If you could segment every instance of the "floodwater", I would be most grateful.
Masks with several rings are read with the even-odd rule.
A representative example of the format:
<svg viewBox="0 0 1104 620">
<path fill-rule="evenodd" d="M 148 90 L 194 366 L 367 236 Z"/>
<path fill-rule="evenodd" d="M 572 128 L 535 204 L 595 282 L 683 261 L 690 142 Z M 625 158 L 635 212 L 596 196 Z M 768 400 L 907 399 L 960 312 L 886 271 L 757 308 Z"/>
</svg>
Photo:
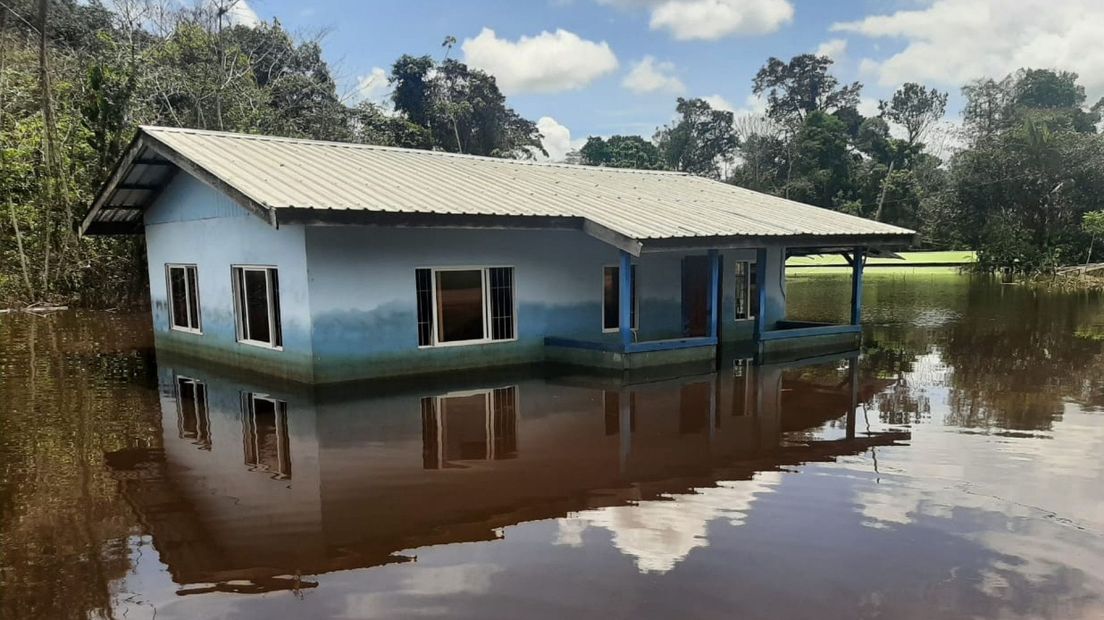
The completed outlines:
<svg viewBox="0 0 1104 620">
<path fill-rule="evenodd" d="M 732 357 L 716 373 L 629 378 L 526 369 L 308 391 L 159 358 L 150 349 L 147 317 L 101 313 L 0 317 L 0 618 L 383 618 L 435 616 L 473 618 L 1104 618 L 1104 302 L 1093 294 L 1045 293 L 957 275 L 885 274 L 869 271 L 865 291 L 867 330 L 862 354 L 758 367 Z M 846 315 L 847 278 L 819 274 L 790 280 L 793 318 L 836 321 Z"/>
</svg>

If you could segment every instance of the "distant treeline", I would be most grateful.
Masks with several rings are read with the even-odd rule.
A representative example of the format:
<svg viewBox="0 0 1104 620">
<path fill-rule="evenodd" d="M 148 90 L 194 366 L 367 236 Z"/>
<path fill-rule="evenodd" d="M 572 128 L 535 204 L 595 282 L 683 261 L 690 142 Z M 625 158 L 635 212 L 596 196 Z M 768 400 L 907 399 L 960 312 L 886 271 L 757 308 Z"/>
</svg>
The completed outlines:
<svg viewBox="0 0 1104 620">
<path fill-rule="evenodd" d="M 75 229 L 93 196 L 140 123 L 369 143 L 526 159 L 543 153 L 538 126 L 511 109 L 491 76 L 448 57 L 456 39 L 445 37 L 441 61 L 429 56 L 401 56 L 389 74 L 390 107 L 340 93 L 317 40 L 297 41 L 275 21 L 250 27 L 231 23 L 234 0 L 208 0 L 191 6 L 158 0 L 114 0 L 110 6 L 78 0 L 5 0 L 0 15 L 0 305 L 47 300 L 107 306 L 144 300 L 144 253 L 141 238 L 78 238 Z M 677 118 L 648 140 L 639 136 L 593 137 L 569 158 L 582 164 L 681 170 L 814 204 L 918 229 L 924 248 L 977 248 L 982 268 L 1037 272 L 1085 259 L 1093 237 L 1081 225 L 1083 214 L 1100 209 L 1104 186 L 1104 139 L 1098 131 L 1101 103 L 1089 109 L 1075 73 L 1026 69 L 1001 80 L 983 79 L 965 86 L 966 113 L 953 155 L 941 126 L 948 95 L 916 84 L 905 84 L 869 118 L 857 112 L 862 84 L 841 84 L 830 74 L 831 59 L 802 54 L 786 62 L 772 57 L 753 79 L 753 89 L 767 101 L 766 114 L 735 116 L 700 99 L 677 100 Z"/>
</svg>

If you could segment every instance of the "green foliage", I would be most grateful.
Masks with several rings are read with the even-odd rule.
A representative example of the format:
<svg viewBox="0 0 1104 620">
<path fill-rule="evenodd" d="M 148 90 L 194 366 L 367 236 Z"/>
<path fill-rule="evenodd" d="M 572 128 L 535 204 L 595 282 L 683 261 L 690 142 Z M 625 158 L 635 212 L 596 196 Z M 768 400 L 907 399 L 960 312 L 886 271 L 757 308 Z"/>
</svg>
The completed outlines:
<svg viewBox="0 0 1104 620">
<path fill-rule="evenodd" d="M 988 80 L 968 85 L 963 92 L 967 96 L 966 121 L 973 142 L 950 162 L 950 190 L 964 240 L 980 249 L 984 269 L 1026 273 L 1047 273 L 1059 265 L 1077 263 L 1086 257 L 1093 234 L 1082 227 L 1084 213 L 1100 210 L 1104 203 L 1104 138 L 1086 125 L 1095 125 L 1095 112 L 1084 110 L 1085 96 L 1073 73 L 1027 69 L 1000 81 Z"/>
<path fill-rule="evenodd" d="M 145 252 L 140 238 L 77 238 L 74 233 L 85 209 L 133 136 L 138 123 L 359 142 L 507 157 L 530 157 L 543 150 L 536 125 L 510 109 L 492 77 L 451 59 L 439 64 L 428 57 L 402 56 L 392 71 L 394 114 L 367 100 L 349 107 L 341 98 L 318 41 L 297 41 L 276 21 L 252 27 L 231 25 L 218 3 L 164 4 L 153 11 L 139 0 L 115 0 L 110 11 L 97 1 L 48 0 L 45 24 L 46 56 L 39 58 L 39 0 L 11 0 L 0 12 L 0 307 L 42 300 L 112 306 L 146 299 Z M 40 60 L 47 65 L 45 90 L 39 77 Z"/>
<path fill-rule="evenodd" d="M 912 145 L 920 140 L 925 130 L 944 117 L 948 95 L 934 89 L 929 89 L 917 83 L 907 83 L 894 93 L 890 101 L 881 101 L 878 106 L 882 117 L 898 124 L 906 130 L 908 144 Z"/>
<path fill-rule="evenodd" d="M 658 147 L 640 136 L 627 136 L 615 135 L 607 139 L 591 136 L 579 151 L 580 163 L 587 165 L 655 170 L 664 168 L 664 161 Z"/>
<path fill-rule="evenodd" d="M 714 110 L 702 99 L 688 99 L 678 98 L 676 109 L 679 118 L 671 124 L 660 129 L 654 138 L 668 168 L 714 178 L 722 178 L 722 168 L 735 154 L 737 143 L 733 128 L 733 113 L 725 111 Z"/>
<path fill-rule="evenodd" d="M 416 142 L 428 137 L 427 147 L 459 153 L 512 158 L 530 158 L 536 151 L 545 154 L 541 142 L 541 135 L 535 123 L 522 117 L 508 106 L 493 77 L 453 59 L 447 59 L 438 65 L 429 56 L 415 57 L 404 55 L 394 63 L 389 81 L 393 88 L 392 99 L 395 109 L 410 124 L 421 129 Z M 409 139 L 408 135 L 396 141 Z"/>
<path fill-rule="evenodd" d="M 854 161 L 849 153 L 849 136 L 846 124 L 835 116 L 819 111 L 813 111 L 805 119 L 795 138 L 794 149 L 793 174 L 786 186 L 786 194 L 792 199 L 831 209 L 838 198 L 846 195 L 850 187 Z"/>
<path fill-rule="evenodd" d="M 1085 212 L 1082 217 L 1082 228 L 1086 233 L 1095 237 L 1104 237 L 1104 210 Z"/>
<path fill-rule="evenodd" d="M 757 95 L 767 94 L 767 115 L 777 122 L 786 125 L 798 124 L 811 113 L 819 111 L 828 111 L 857 107 L 862 85 L 857 82 L 840 87 L 838 80 L 828 72 L 833 62 L 830 57 L 803 54 L 793 57 L 788 63 L 773 57 L 758 72 L 753 81 L 753 92 Z"/>
</svg>

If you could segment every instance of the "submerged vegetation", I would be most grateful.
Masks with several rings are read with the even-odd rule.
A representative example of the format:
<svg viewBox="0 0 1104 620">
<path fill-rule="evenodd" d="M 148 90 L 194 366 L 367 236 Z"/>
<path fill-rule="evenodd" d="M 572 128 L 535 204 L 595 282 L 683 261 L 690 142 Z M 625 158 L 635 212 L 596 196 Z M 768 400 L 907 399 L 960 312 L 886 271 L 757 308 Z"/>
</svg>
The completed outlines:
<svg viewBox="0 0 1104 620">
<path fill-rule="evenodd" d="M 512 158 L 543 157 L 542 136 L 536 124 L 511 109 L 492 76 L 449 57 L 456 39 L 445 37 L 441 57 L 403 55 L 391 66 L 387 104 L 340 93 L 319 40 L 297 40 L 276 21 L 248 27 L 232 20 L 237 0 L 203 0 L 190 5 L 157 1 L 12 0 L 0 6 L 0 307 L 41 301 L 110 307 L 144 300 L 143 242 L 137 238 L 79 238 L 75 232 L 88 204 L 141 123 L 379 144 Z M 951 131 L 943 120 L 949 95 L 921 84 L 905 84 L 868 116 L 859 112 L 862 83 L 841 84 L 831 73 L 831 58 L 806 54 L 788 60 L 771 58 L 752 79 L 753 90 L 766 103 L 765 114 L 738 116 L 700 99 L 678 99 L 675 119 L 649 139 L 639 136 L 592 137 L 568 159 L 581 164 L 679 170 L 918 230 L 922 249 L 977 249 L 978 269 L 1028 275 L 1053 272 L 1060 266 L 1090 261 L 1101 232 L 1091 214 L 1104 208 L 1104 138 L 1099 131 L 1102 103 L 1090 105 L 1076 74 L 1058 70 L 1022 70 L 1002 79 L 981 79 L 966 85 L 962 128 Z"/>
</svg>

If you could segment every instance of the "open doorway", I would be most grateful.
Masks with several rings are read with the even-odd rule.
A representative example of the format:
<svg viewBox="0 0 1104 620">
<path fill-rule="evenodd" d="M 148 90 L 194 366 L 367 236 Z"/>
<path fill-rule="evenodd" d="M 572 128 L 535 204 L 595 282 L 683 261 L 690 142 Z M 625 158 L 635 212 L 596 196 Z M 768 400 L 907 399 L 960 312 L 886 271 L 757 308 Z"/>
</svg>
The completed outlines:
<svg viewBox="0 0 1104 620">
<path fill-rule="evenodd" d="M 701 255 L 685 256 L 682 261 L 681 276 L 683 335 L 687 337 L 704 337 L 710 334 L 709 323 L 711 311 L 711 302 L 709 297 L 711 274 L 709 256 Z"/>
</svg>

